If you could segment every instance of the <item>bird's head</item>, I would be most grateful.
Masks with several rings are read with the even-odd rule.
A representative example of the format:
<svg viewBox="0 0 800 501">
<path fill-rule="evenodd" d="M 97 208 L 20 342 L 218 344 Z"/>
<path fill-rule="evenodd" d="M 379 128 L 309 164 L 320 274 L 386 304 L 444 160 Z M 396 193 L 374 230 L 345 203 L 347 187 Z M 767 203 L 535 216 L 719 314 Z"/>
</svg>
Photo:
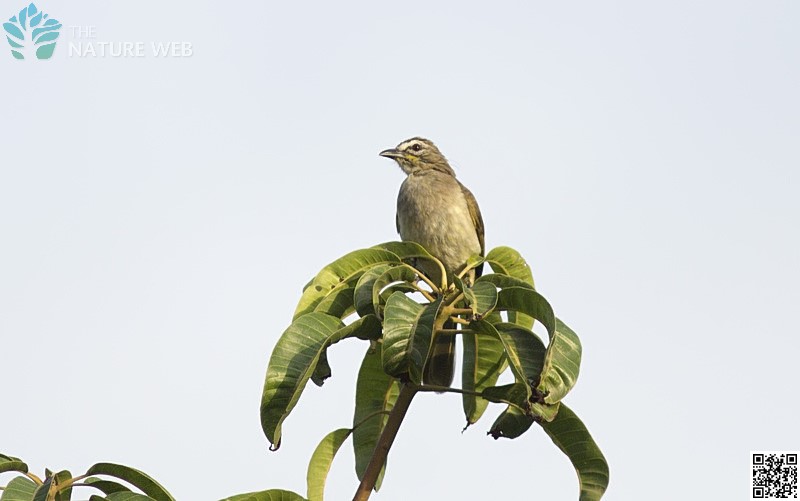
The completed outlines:
<svg viewBox="0 0 800 501">
<path fill-rule="evenodd" d="M 395 160 L 403 171 L 407 174 L 411 174 L 417 172 L 425 170 L 437 170 L 446 173 L 455 177 L 455 173 L 448 163 L 446 159 L 432 141 L 418 137 L 414 137 L 400 143 L 397 147 L 380 152 L 380 156 Z"/>
</svg>

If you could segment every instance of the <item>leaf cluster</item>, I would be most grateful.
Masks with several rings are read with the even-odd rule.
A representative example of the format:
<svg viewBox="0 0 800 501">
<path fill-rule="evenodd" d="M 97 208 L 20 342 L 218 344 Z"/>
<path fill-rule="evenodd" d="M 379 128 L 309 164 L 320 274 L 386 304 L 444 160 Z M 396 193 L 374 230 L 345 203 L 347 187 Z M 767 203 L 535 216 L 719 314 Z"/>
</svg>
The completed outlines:
<svg viewBox="0 0 800 501">
<path fill-rule="evenodd" d="M 371 489 L 379 489 L 386 465 L 385 458 L 396 431 L 389 423 L 394 414 L 404 414 L 414 394 L 421 391 L 461 393 L 467 427 L 478 422 L 491 402 L 506 406 L 487 432 L 495 438 L 519 438 L 536 422 L 573 463 L 580 480 L 580 500 L 600 500 L 608 482 L 608 468 L 604 457 L 581 421 L 562 401 L 577 382 L 581 358 L 581 343 L 575 332 L 555 316 L 552 306 L 535 288 L 531 270 L 519 253 L 508 247 L 496 247 L 484 257 L 474 256 L 457 275 L 446 273 L 442 263 L 415 242 L 391 242 L 351 252 L 323 268 L 305 287 L 290 325 L 280 337 L 270 358 L 261 401 L 261 425 L 274 451 L 282 442 L 282 424 L 297 404 L 309 380 L 320 386 L 331 374 L 326 352 L 332 345 L 349 337 L 369 341 L 358 376 L 353 427 L 338 429 L 324 438 L 313 455 L 309 467 L 308 500 L 322 500 L 325 478 L 333 458 L 345 440 L 352 435 L 357 477 Z M 461 388 L 425 385 L 423 375 L 437 335 L 461 335 L 463 348 Z M 441 283 L 436 283 L 419 270 L 419 261 L 431 261 L 440 272 Z M 493 271 L 472 282 L 470 271 L 485 262 Z M 498 386 L 499 375 L 509 370 L 515 382 Z M 547 335 L 546 343 L 534 330 L 535 323 L 542 326 Z"/>
</svg>

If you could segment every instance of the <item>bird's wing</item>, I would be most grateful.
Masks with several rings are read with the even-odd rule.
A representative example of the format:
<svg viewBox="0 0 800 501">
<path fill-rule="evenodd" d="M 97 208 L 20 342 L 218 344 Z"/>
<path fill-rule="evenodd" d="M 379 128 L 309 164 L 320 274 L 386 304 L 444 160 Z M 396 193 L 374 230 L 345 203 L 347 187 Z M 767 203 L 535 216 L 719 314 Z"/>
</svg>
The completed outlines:
<svg viewBox="0 0 800 501">
<path fill-rule="evenodd" d="M 484 225 L 478 204 L 474 196 L 464 185 L 459 182 L 460 187 L 468 206 L 469 213 L 477 234 L 481 249 L 481 255 L 485 254 Z"/>
<path fill-rule="evenodd" d="M 400 233 L 399 218 L 399 212 L 396 212 L 396 229 L 398 234 Z"/>
<path fill-rule="evenodd" d="M 481 250 L 481 255 L 485 255 L 485 245 L 484 224 L 477 201 L 474 196 L 464 185 L 459 182 L 462 193 L 465 197 L 472 222 L 477 234 Z M 482 273 L 483 265 L 481 264 L 476 270 L 476 277 L 480 277 Z"/>
</svg>

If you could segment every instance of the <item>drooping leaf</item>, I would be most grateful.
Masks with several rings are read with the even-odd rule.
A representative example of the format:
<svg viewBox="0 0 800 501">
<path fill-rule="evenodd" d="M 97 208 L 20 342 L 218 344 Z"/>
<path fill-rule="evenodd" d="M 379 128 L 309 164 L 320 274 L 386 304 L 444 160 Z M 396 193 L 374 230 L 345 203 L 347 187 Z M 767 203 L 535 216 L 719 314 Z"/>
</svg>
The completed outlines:
<svg viewBox="0 0 800 501">
<path fill-rule="evenodd" d="M 425 305 L 417 303 L 400 292 L 395 292 L 387 301 L 384 313 L 384 330 L 382 358 L 384 371 L 393 376 L 399 378 L 407 376 L 413 383 L 420 384 L 422 379 L 422 372 L 428 357 L 433 337 L 434 322 L 442 303 L 441 297 L 432 303 Z"/>
<path fill-rule="evenodd" d="M 356 401 L 353 422 L 353 444 L 355 459 L 355 467 L 358 479 L 362 479 L 388 418 L 388 414 L 394 406 L 396 400 L 399 393 L 399 385 L 397 380 L 387 375 L 383 370 L 380 350 L 373 350 L 366 353 L 358 374 L 356 393 Z M 386 466 L 385 462 L 375 486 L 375 490 L 379 490 Z"/>
<path fill-rule="evenodd" d="M 596 501 L 600 500 L 609 483 L 609 470 L 608 465 L 602 453 L 582 421 L 576 416 L 574 412 L 562 403 L 555 419 L 551 422 L 539 423 L 553 441 L 569 458 L 576 470 L 580 484 L 580 501 Z"/>
<path fill-rule="evenodd" d="M 580 363 L 582 355 L 582 347 L 578 337 L 570 328 L 559 319 L 556 319 L 555 332 L 550 341 L 544 361 L 544 367 L 542 373 L 542 380 L 537 390 L 545 394 L 544 402 L 552 404 L 558 402 L 573 388 L 579 375 Z"/>
<path fill-rule="evenodd" d="M 323 501 L 324 489 L 327 477 L 329 471 L 333 460 L 340 447 L 349 436 L 352 430 L 348 428 L 342 428 L 334 431 L 325 436 L 319 444 L 312 455 L 308 468 L 307 475 L 307 496 L 309 501 Z"/>
<path fill-rule="evenodd" d="M 315 372 L 319 361 L 326 349 L 331 345 L 345 338 L 352 337 L 359 337 L 363 339 L 377 339 L 380 335 L 377 319 L 372 316 L 366 316 L 345 327 L 339 318 L 312 311 L 296 319 L 284 332 L 276 344 L 270 359 L 261 402 L 261 420 L 263 431 L 276 450 L 280 445 L 282 422 L 295 406 L 308 380 Z M 325 361 L 325 367 L 314 376 L 320 381 L 330 369 Z"/>
<path fill-rule="evenodd" d="M 331 376 L 331 369 L 327 360 L 327 349 L 334 343 L 346 338 L 355 337 L 364 340 L 375 340 L 381 337 L 382 329 L 382 325 L 375 315 L 369 314 L 358 319 L 337 331 L 328 344 L 324 347 L 322 352 L 312 374 L 311 379 L 316 385 L 321 386 L 327 378 Z"/>
<path fill-rule="evenodd" d="M 28 465 L 18 458 L 4 455 L 0 453 L 0 473 L 12 471 L 23 473 L 23 474 L 28 472 Z"/>
<path fill-rule="evenodd" d="M 281 434 L 281 424 L 296 404 L 308 380 L 314 371 L 321 354 L 328 345 L 335 332 L 344 326 L 339 318 L 315 312 L 300 316 L 286 329 L 277 342 L 270 358 L 261 403 L 261 425 L 267 437 L 276 449 L 280 446 Z"/>
<path fill-rule="evenodd" d="M 491 267 L 494 272 L 502 274 L 525 281 L 532 286 L 534 286 L 534 282 L 531 270 L 528 264 L 517 251 L 509 247 L 502 246 L 493 249 L 487 254 L 485 260 Z"/>
<path fill-rule="evenodd" d="M 504 354 L 503 346 L 500 340 L 491 336 L 479 335 L 472 333 L 463 333 L 462 338 L 464 350 L 462 373 L 462 380 L 463 388 L 470 392 L 481 392 L 485 389 L 495 385 L 500 375 L 507 367 L 507 360 Z M 484 412 L 489 403 L 486 399 L 468 394 L 462 394 L 462 402 L 468 426 L 477 422 Z"/>
<path fill-rule="evenodd" d="M 271 489 L 269 490 L 235 495 L 221 500 L 222 501 L 307 501 L 305 498 L 293 492 L 279 489 Z"/>
<path fill-rule="evenodd" d="M 28 478 L 21 476 L 19 476 L 12 479 L 6 486 L 4 490 L 0 492 L 0 501 L 31 501 L 37 488 L 37 484 Z"/>
<path fill-rule="evenodd" d="M 339 285 L 344 282 L 350 282 L 354 285 L 365 271 L 376 265 L 386 263 L 401 263 L 400 258 L 395 254 L 386 250 L 373 248 L 354 251 L 338 259 L 321 270 L 304 289 L 302 296 L 298 304 L 293 317 L 295 319 L 306 313 L 313 311 L 318 304 Z"/>
<path fill-rule="evenodd" d="M 143 493 L 157 501 L 175 501 L 171 494 L 159 483 L 153 478 L 141 471 L 128 466 L 111 463 L 97 463 L 88 469 L 86 475 L 108 475 L 127 482 L 142 491 Z M 109 496 L 123 493 L 113 493 L 108 495 Z"/>
</svg>

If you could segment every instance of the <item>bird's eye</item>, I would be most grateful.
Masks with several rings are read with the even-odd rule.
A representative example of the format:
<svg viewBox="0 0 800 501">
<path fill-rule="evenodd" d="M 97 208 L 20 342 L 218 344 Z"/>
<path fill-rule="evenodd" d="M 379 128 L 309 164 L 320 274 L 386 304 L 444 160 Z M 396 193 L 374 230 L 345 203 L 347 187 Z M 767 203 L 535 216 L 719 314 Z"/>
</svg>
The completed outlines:
<svg viewBox="0 0 800 501">
<path fill-rule="evenodd" d="M 413 151 L 418 152 L 422 149 L 420 144 L 416 143 L 417 144 L 412 145 L 411 148 Z"/>
</svg>

